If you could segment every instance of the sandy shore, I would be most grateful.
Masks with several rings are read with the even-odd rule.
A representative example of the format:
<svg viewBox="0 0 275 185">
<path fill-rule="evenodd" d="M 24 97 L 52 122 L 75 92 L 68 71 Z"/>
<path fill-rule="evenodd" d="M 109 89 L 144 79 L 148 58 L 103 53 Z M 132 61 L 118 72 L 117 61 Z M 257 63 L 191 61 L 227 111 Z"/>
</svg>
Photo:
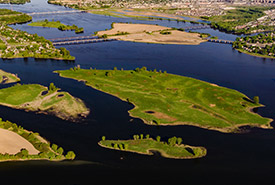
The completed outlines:
<svg viewBox="0 0 275 185">
<path fill-rule="evenodd" d="M 161 26 L 156 25 L 138 24 L 117 23 L 113 23 L 113 28 L 109 30 L 105 31 L 99 31 L 97 35 L 101 36 L 105 34 L 112 38 L 120 40 L 136 42 L 154 43 L 163 44 L 169 44 L 192 45 L 198 45 L 203 42 L 205 42 L 206 41 L 202 39 L 198 33 L 190 33 L 182 31 L 177 30 L 173 30 L 172 28 Z M 166 34 L 166 35 L 159 33 L 164 30 L 168 30 L 167 31 L 172 33 L 170 34 Z M 115 35 L 122 32 L 126 32 L 129 34 L 123 35 Z"/>
<path fill-rule="evenodd" d="M 0 153 L 3 154 L 7 153 L 8 154 L 15 154 L 19 152 L 20 152 L 20 150 L 24 148 L 28 150 L 30 155 L 35 155 L 39 153 L 39 151 L 35 149 L 33 145 L 28 141 L 24 138 L 14 132 L 0 128 Z"/>
</svg>

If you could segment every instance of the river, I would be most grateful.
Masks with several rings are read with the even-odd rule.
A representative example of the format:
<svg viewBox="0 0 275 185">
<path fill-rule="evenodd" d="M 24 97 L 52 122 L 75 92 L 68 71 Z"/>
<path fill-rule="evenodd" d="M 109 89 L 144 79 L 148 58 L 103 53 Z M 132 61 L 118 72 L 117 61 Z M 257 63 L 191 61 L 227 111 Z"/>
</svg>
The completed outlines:
<svg viewBox="0 0 275 185">
<path fill-rule="evenodd" d="M 68 62 L 52 60 L 18 59 L 6 60 L 1 59 L 0 68 L 6 71 L 18 74 L 23 83 L 37 83 L 47 86 L 52 82 L 58 87 L 83 100 L 92 112 L 83 123 L 74 123 L 61 120 L 52 116 L 35 114 L 0 106 L 1 117 L 16 123 L 31 131 L 38 132 L 46 139 L 63 147 L 65 151 L 72 150 L 78 155 L 75 161 L 52 162 L 46 161 L 10 162 L 0 163 L 0 177 L 3 184 L 62 184 L 66 185 L 93 184 L 109 182 L 131 183 L 186 184 L 221 184 L 225 185 L 250 184 L 273 184 L 272 180 L 275 163 L 275 131 L 256 128 L 243 128 L 244 133 L 234 134 L 227 134 L 191 126 L 153 126 L 145 125 L 141 120 L 130 117 L 127 111 L 134 107 L 114 97 L 86 86 L 82 83 L 69 79 L 62 78 L 52 72 L 56 70 L 68 69 L 78 64 L 83 68 L 111 69 L 114 67 L 128 69 L 145 66 L 149 69 L 165 70 L 170 73 L 192 77 L 226 87 L 235 89 L 251 97 L 260 96 L 260 102 L 267 106 L 259 109 L 258 113 L 263 116 L 275 119 L 275 61 L 270 59 L 263 59 L 243 54 L 232 49 L 230 45 L 213 43 L 203 43 L 197 46 L 150 44 L 115 41 L 101 43 L 65 46 L 76 58 L 76 62 Z M 173 136 L 182 137 L 185 144 L 207 147 L 208 153 L 205 158 L 192 160 L 179 160 L 162 158 L 158 155 L 150 156 L 111 150 L 99 147 L 97 143 L 103 135 L 108 139 L 130 139 L 133 134 L 149 134 L 154 137 L 160 135 L 163 140 Z M 52 19 L 68 24 L 75 24 L 80 27 L 84 27 L 85 33 L 79 35 L 89 35 L 97 31 L 111 28 L 111 22 L 126 22 L 154 24 L 178 28 L 191 25 L 188 23 L 178 23 L 174 21 L 159 20 L 147 21 L 135 20 L 128 18 L 116 18 L 107 16 L 82 13 L 73 13 L 75 14 L 33 16 L 33 20 Z M 68 10 L 68 8 L 49 4 L 44 0 L 31 0 L 34 2 L 24 5 L 12 5 L 13 10 L 25 12 L 40 12 Z M 62 32 L 52 28 L 44 28 L 32 27 L 23 24 L 11 26 L 14 28 L 37 34 L 46 38 L 54 38 L 72 36 L 76 36 L 74 32 Z M 198 31 L 210 33 L 220 38 L 234 40 L 237 36 L 210 29 L 200 30 Z M 10 8 L 10 5 L 0 5 L 0 8 Z"/>
</svg>

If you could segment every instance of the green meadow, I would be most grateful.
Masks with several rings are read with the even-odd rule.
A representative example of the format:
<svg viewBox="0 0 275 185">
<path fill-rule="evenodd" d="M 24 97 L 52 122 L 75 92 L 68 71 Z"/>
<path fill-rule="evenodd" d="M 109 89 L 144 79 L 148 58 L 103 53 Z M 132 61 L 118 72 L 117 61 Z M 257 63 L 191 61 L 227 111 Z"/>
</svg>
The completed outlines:
<svg viewBox="0 0 275 185">
<path fill-rule="evenodd" d="M 245 95 L 237 91 L 191 78 L 154 70 L 155 71 L 149 71 L 144 67 L 140 69 L 130 70 L 120 70 L 116 69 L 112 70 L 82 69 L 76 67 L 69 70 L 56 71 L 60 76 L 75 79 L 81 81 L 85 81 L 86 85 L 110 94 L 135 105 L 133 109 L 129 111 L 131 116 L 141 118 L 146 124 L 161 125 L 192 125 L 210 129 L 218 130 L 224 132 L 230 132 L 237 131 L 238 127 L 246 125 L 261 127 L 266 128 L 270 128 L 271 119 L 264 118 L 250 110 L 253 108 L 263 106 L 257 102 L 255 102 Z"/>
</svg>

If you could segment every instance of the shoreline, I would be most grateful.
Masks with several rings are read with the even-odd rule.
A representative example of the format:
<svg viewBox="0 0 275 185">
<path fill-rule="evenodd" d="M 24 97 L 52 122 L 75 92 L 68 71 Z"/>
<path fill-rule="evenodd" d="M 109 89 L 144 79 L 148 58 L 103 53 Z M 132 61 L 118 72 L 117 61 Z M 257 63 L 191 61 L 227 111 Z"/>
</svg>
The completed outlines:
<svg viewBox="0 0 275 185">
<path fill-rule="evenodd" d="M 232 48 L 234 49 L 241 53 L 242 53 L 252 56 L 261 58 L 274 59 L 275 59 L 275 57 L 270 56 L 266 55 L 262 55 L 248 52 L 244 50 L 240 49 L 238 49 Z"/>
<path fill-rule="evenodd" d="M 96 88 L 89 84 L 88 84 L 86 80 L 80 79 L 75 79 L 67 77 L 62 76 L 58 71 L 54 71 L 54 73 L 56 73 L 61 77 L 79 81 L 80 82 L 84 82 L 85 85 L 104 93 L 105 93 L 120 99 L 121 100 L 125 102 L 127 102 L 133 105 L 135 107 L 134 108 L 127 111 L 131 117 L 141 119 L 144 123 L 145 124 L 149 125 L 161 126 L 175 126 L 182 125 L 193 126 L 209 130 L 218 131 L 224 133 L 237 133 L 237 132 L 240 127 L 247 126 L 266 129 L 273 129 L 273 126 L 272 128 L 271 124 L 274 120 L 271 118 L 266 118 L 270 120 L 269 121 L 268 123 L 264 125 L 258 124 L 250 124 L 248 123 L 235 125 L 231 127 L 226 128 L 222 128 L 207 126 L 203 126 L 199 124 L 186 122 L 175 122 L 176 124 L 159 123 L 158 125 L 157 124 L 153 124 L 143 118 L 136 116 L 135 116 L 130 112 L 133 110 L 139 107 L 132 102 L 129 102 L 125 99 L 122 98 L 118 96 L 101 90 Z M 249 112 L 257 115 L 260 116 L 259 114 L 254 112 L 252 109 L 260 107 L 262 107 L 265 105 L 259 105 L 261 106 L 248 107 L 247 110 Z M 199 80 L 199 81 L 207 83 L 209 83 L 205 81 Z M 186 77 L 189 78 L 191 77 Z"/>
</svg>

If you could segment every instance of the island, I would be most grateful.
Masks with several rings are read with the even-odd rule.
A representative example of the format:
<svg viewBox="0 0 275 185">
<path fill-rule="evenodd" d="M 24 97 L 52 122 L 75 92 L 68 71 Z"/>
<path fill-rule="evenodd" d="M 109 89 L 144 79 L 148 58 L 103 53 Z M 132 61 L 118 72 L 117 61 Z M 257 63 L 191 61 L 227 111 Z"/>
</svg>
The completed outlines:
<svg viewBox="0 0 275 185">
<path fill-rule="evenodd" d="M 6 72 L 0 69 L 0 84 L 4 84 L 13 83 L 20 82 L 20 78 L 16 75 L 11 73 Z"/>
<path fill-rule="evenodd" d="M 63 147 L 59 147 L 55 144 L 51 144 L 39 135 L 39 133 L 35 133 L 25 130 L 23 127 L 9 121 L 4 121 L 0 117 L 0 162 L 6 161 L 39 160 L 45 160 L 58 161 L 62 160 L 67 159 L 73 160 L 76 156 L 74 152 L 70 150 L 65 156 Z"/>
<path fill-rule="evenodd" d="M 255 96 L 253 100 L 238 91 L 216 85 L 199 80 L 191 78 L 167 73 L 166 71 L 148 70 L 144 67 L 133 70 L 119 70 L 115 67 L 113 70 L 81 69 L 79 66 L 68 70 L 54 71 L 60 75 L 60 76 L 86 82 L 85 84 L 99 90 L 117 97 L 134 105 L 135 107 L 129 111 L 130 115 L 142 119 L 146 124 L 155 125 L 191 125 L 209 129 L 217 130 L 223 132 L 236 132 L 240 126 L 248 125 L 254 127 L 271 128 L 270 123 L 272 119 L 262 117 L 251 110 L 254 108 L 264 106 L 259 103 L 259 97 Z"/>
<path fill-rule="evenodd" d="M 33 22 L 27 25 L 32 26 L 45 27 L 54 28 L 58 28 L 58 30 L 65 31 L 75 31 L 76 34 L 82 33 L 84 32 L 84 28 L 82 27 L 79 28 L 78 26 L 74 25 L 66 25 L 60 22 L 61 21 L 57 21 L 51 20 L 53 21 L 48 21 L 46 18 L 45 20 L 37 21 L 38 22 Z"/>
<path fill-rule="evenodd" d="M 233 42 L 232 47 L 237 50 L 243 53 L 248 54 L 254 56 L 266 58 L 275 58 L 275 32 L 273 31 L 274 32 L 265 33 L 257 34 L 259 35 L 241 37 L 237 37 L 235 42 Z"/>
<path fill-rule="evenodd" d="M 49 59 L 64 60 L 75 60 L 75 57 L 71 56 L 69 51 L 62 47 L 58 49 L 54 47 L 52 43 L 48 40 L 43 37 L 41 37 L 36 34 L 30 34 L 24 31 L 14 29 L 8 26 L 8 24 L 24 23 L 32 20 L 31 16 L 18 12 L 5 9 L 0 9 L 0 28 L 1 26 L 0 33 L 0 58 L 6 59 L 19 58 L 26 58 L 30 57 L 37 58 Z"/>
<path fill-rule="evenodd" d="M 123 41 L 142 42 L 148 43 L 167 44 L 176 44 L 193 45 L 197 45 L 203 42 L 206 42 L 206 40 L 202 39 L 198 33 L 189 33 L 178 29 L 161 26 L 158 25 L 142 24 L 120 23 L 113 23 L 112 25 L 112 29 L 105 31 L 100 31 L 95 33 L 97 36 L 105 38 L 110 37 L 114 39 L 123 40 Z"/>
<path fill-rule="evenodd" d="M 84 118 L 89 114 L 89 109 L 85 105 L 83 101 L 70 95 L 69 93 L 61 91 L 52 83 L 47 87 L 37 84 L 28 84 L 20 85 L 22 84 L 17 84 L 11 87 L 0 89 L 0 105 L 11 107 L 17 109 L 21 109 L 27 111 L 32 111 L 34 112 L 53 115 L 65 120 L 74 121 L 79 121 Z"/>
<path fill-rule="evenodd" d="M 134 135 L 133 138 L 135 139 L 123 140 L 106 140 L 106 136 L 103 136 L 101 141 L 98 144 L 103 147 L 117 150 L 131 152 L 148 155 L 152 155 L 155 151 L 159 152 L 163 157 L 177 159 L 191 159 L 204 157 L 207 153 L 207 150 L 203 147 L 196 147 L 183 144 L 182 143 L 182 138 L 178 137 L 173 137 L 168 139 L 168 142 L 160 141 L 161 137 L 157 135 L 156 139 L 151 138 L 148 133 L 147 135 L 139 134 L 141 135 Z"/>
</svg>

